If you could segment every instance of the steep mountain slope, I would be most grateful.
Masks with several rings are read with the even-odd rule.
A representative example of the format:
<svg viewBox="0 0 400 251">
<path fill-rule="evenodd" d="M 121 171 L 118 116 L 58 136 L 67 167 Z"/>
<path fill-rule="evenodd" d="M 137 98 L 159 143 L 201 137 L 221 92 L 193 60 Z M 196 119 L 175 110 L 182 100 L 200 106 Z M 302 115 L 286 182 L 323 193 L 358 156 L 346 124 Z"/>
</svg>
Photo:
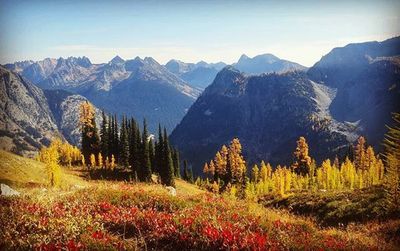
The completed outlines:
<svg viewBox="0 0 400 251">
<path fill-rule="evenodd" d="M 208 63 L 201 61 L 195 64 L 193 63 L 185 63 L 179 60 L 171 59 L 165 66 L 168 70 L 181 78 L 192 86 L 198 88 L 202 89 L 206 88 L 210 84 L 211 84 L 217 74 L 222 68 L 226 66 L 226 64 L 222 62 L 216 63 Z"/>
<path fill-rule="evenodd" d="M 380 149 L 383 135 L 386 131 L 385 124 L 390 124 L 391 120 L 391 113 L 400 111 L 400 36 L 380 42 L 371 42 L 356 44 L 350 44 L 341 48 L 335 48 L 312 67 L 308 72 L 309 77 L 315 81 L 319 81 L 325 85 L 337 89 L 337 93 L 329 108 L 330 112 L 335 119 L 342 122 L 349 122 L 357 124 L 361 134 L 366 135 L 369 142 Z"/>
<path fill-rule="evenodd" d="M 0 95 L 1 99 L 0 116 L 0 148 L 23 155 L 31 156 L 40 148 L 44 145 L 48 145 L 54 137 L 61 137 L 76 145 L 80 145 L 79 116 L 79 105 L 87 99 L 80 95 L 61 90 L 42 90 L 19 75 L 12 72 L 0 66 Z M 101 121 L 101 111 L 95 107 L 97 116 L 96 121 L 99 125 Z"/>
<path fill-rule="evenodd" d="M 120 115 L 134 116 L 140 120 L 144 117 L 148 118 L 149 127 L 152 131 L 157 129 L 159 123 L 166 125 L 169 131 L 173 129 L 200 93 L 200 89 L 191 87 L 187 83 L 150 57 L 143 59 L 137 57 L 132 60 L 124 60 L 117 55 L 109 62 L 105 64 L 92 64 L 88 58 L 84 57 L 79 58 L 71 57 L 66 59 L 60 58 L 56 60 L 48 59 L 38 62 L 24 62 L 8 65 L 9 69 L 18 70 L 23 76 L 44 89 L 59 89 L 82 95 L 100 108 L 104 109 L 108 112 L 114 112 Z M 28 72 L 35 72 L 38 74 L 28 74 Z"/>
<path fill-rule="evenodd" d="M 237 63 L 233 64 L 234 67 L 239 70 L 246 73 L 250 74 L 273 73 L 271 72 L 281 73 L 298 70 L 298 71 L 302 71 L 306 70 L 306 67 L 296 63 L 281 59 L 271 54 L 266 54 L 258 55 L 252 58 L 248 57 L 247 55 L 243 54 L 239 59 Z"/>
<path fill-rule="evenodd" d="M 69 143 L 76 145 L 80 145 L 81 134 L 79 126 L 79 107 L 81 103 L 87 101 L 87 99 L 80 95 L 71 93 L 63 90 L 44 90 L 44 93 L 47 99 L 48 104 L 53 116 L 55 122 L 60 132 Z M 101 116 L 101 111 L 95 106 L 96 116 L 96 122 L 99 127 L 102 121 Z"/>
<path fill-rule="evenodd" d="M 319 156 L 325 156 L 327 152 L 344 151 L 347 143 L 347 135 L 339 130 L 334 131 L 327 127 L 318 127 L 320 121 L 329 120 L 329 115 L 321 114 L 331 101 L 307 76 L 306 73 L 296 72 L 281 74 L 272 74 L 256 76 L 248 76 L 231 67 L 226 67 L 219 73 L 214 81 L 203 93 L 190 109 L 187 114 L 171 135 L 171 141 L 182 153 L 182 158 L 186 158 L 192 163 L 197 174 L 201 173 L 201 166 L 204 161 L 212 157 L 222 144 L 226 144 L 234 137 L 239 137 L 244 147 L 244 154 L 250 163 L 264 159 L 275 164 L 279 163 L 288 164 L 292 161 L 291 153 L 294 149 L 296 140 L 302 135 L 306 136 L 311 146 L 311 154 L 319 160 Z M 335 121 L 336 125 L 345 131 L 346 125 Z M 334 122 L 326 122 L 330 125 Z"/>
<path fill-rule="evenodd" d="M 84 95 L 98 107 L 101 107 L 110 112 L 136 117 L 139 121 L 146 117 L 150 129 L 153 133 L 158 129 L 158 122 L 166 126 L 170 132 L 184 115 L 199 93 L 200 92 L 190 87 L 186 83 L 170 72 L 164 67 L 160 65 L 152 58 L 144 58 L 146 59 L 134 58 L 136 59 L 126 61 L 125 66 L 126 70 L 131 72 L 131 75 L 126 79 L 120 82 L 113 88 L 109 91 L 88 92 Z"/>
<path fill-rule="evenodd" d="M 9 150 L 26 155 L 30 155 L 42 145 L 47 145 L 51 139 L 59 134 L 51 112 L 47 104 L 43 91 L 34 85 L 26 81 L 18 75 L 0 66 L 0 94 L 1 98 L 0 121 L 0 128 L 1 132 L 0 139 L 0 144 L 2 149 Z"/>
<path fill-rule="evenodd" d="M 171 135 L 171 140 L 182 152 L 182 158 L 186 158 L 194 164 L 195 170 L 200 174 L 203 162 L 210 159 L 218 148 L 234 137 L 239 137 L 244 145 L 245 153 L 251 162 L 263 159 L 271 162 L 287 164 L 292 161 L 291 153 L 299 136 L 306 136 L 309 143 L 311 156 L 318 159 L 343 155 L 349 142 L 353 142 L 360 135 L 365 135 L 369 143 L 379 150 L 386 129 L 384 125 L 390 123 L 391 112 L 400 111 L 400 88 L 399 37 L 382 42 L 373 42 L 349 45 L 343 48 L 335 48 L 319 62 L 307 72 L 295 72 L 280 74 L 264 74 L 257 76 L 248 76 L 232 68 L 226 68 L 218 74 L 212 85 L 206 89 Z"/>
</svg>

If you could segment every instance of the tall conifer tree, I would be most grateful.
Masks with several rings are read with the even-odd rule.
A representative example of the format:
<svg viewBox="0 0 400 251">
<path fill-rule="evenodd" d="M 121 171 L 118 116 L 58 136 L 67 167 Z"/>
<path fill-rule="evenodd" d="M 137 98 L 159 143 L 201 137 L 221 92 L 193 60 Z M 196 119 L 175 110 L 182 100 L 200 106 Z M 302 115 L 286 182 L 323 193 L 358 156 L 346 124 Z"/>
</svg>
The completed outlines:
<svg viewBox="0 0 400 251">
<path fill-rule="evenodd" d="M 162 183 L 168 186 L 175 186 L 174 177 L 174 170 L 172 160 L 169 143 L 166 128 L 164 128 L 163 141 L 164 139 L 163 146 L 162 152 L 163 150 L 162 166 L 160 171 L 161 179 Z"/>
<path fill-rule="evenodd" d="M 102 123 L 100 133 L 100 144 L 101 152 L 103 156 L 108 156 L 109 141 L 108 136 L 108 119 L 103 109 L 102 111 Z"/>
<path fill-rule="evenodd" d="M 146 182 L 150 181 L 151 177 L 151 166 L 149 148 L 148 135 L 146 119 L 143 122 L 143 126 L 142 145 L 142 149 L 141 172 L 139 172 L 139 179 Z"/>
<path fill-rule="evenodd" d="M 126 117 L 122 116 L 122 121 L 120 129 L 120 150 L 119 155 L 120 157 L 119 164 L 125 167 L 128 167 L 129 165 L 129 145 L 128 138 L 127 125 L 127 121 Z"/>
</svg>

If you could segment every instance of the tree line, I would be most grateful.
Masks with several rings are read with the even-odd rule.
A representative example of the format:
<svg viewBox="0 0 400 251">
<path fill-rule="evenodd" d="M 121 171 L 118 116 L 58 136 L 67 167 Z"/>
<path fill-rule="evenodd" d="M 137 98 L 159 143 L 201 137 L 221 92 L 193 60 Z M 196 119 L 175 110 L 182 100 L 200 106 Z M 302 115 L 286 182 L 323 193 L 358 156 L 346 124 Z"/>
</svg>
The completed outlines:
<svg viewBox="0 0 400 251">
<path fill-rule="evenodd" d="M 242 155 L 242 147 L 238 138 L 233 139 L 228 147 L 223 145 L 212 160 L 204 164 L 203 172 L 207 175 L 205 180 L 198 179 L 196 183 L 215 192 L 227 192 L 236 197 L 245 197 L 249 198 L 262 196 L 271 193 L 278 194 L 284 196 L 296 191 L 307 190 L 318 191 L 329 190 L 360 189 L 380 185 L 384 185 L 388 203 L 392 208 L 398 206 L 400 202 L 400 115 L 396 113 L 392 116 L 395 122 L 393 127 L 389 127 L 384 141 L 385 153 L 381 155 L 375 153 L 372 146 L 367 146 L 365 138 L 361 136 L 356 142 L 352 156 L 348 157 L 341 164 L 336 157 L 333 162 L 329 159 L 323 161 L 321 166 L 317 166 L 315 161 L 309 154 L 309 147 L 305 137 L 300 137 L 293 153 L 294 161 L 290 166 L 283 166 L 279 165 L 274 168 L 268 163 L 262 162 L 253 166 L 248 172 L 245 160 Z"/>
<path fill-rule="evenodd" d="M 143 120 L 142 131 L 134 118 L 128 118 L 123 116 L 120 124 L 116 115 L 106 115 L 104 111 L 102 113 L 102 123 L 98 134 L 95 118 L 95 111 L 92 105 L 88 101 L 81 103 L 80 110 L 80 123 L 82 135 L 82 144 L 83 164 L 93 168 L 99 167 L 113 170 L 116 165 L 130 169 L 138 180 L 144 182 L 150 182 L 153 173 L 158 175 L 162 184 L 169 186 L 175 186 L 174 177 L 181 177 L 181 163 L 178 151 L 170 145 L 166 128 L 159 125 L 158 132 L 158 137 L 156 138 L 148 132 L 146 120 Z M 188 168 L 186 160 L 184 163 L 184 168 L 182 176 L 187 181 L 193 180 L 192 170 Z"/>
</svg>

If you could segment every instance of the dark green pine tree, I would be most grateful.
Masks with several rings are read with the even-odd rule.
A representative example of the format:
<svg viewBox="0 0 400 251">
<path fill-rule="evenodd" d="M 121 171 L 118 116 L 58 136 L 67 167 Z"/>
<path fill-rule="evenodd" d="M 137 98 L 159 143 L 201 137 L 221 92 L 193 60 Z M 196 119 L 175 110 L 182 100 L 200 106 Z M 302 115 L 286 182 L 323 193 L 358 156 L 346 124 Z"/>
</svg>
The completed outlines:
<svg viewBox="0 0 400 251">
<path fill-rule="evenodd" d="M 144 120 L 143 125 L 142 144 L 141 151 L 142 149 L 141 159 L 141 163 L 140 167 L 141 171 L 139 173 L 139 178 L 141 181 L 148 182 L 151 180 L 151 174 L 152 174 L 151 170 L 151 166 L 149 148 L 147 125 L 146 120 Z"/>
<path fill-rule="evenodd" d="M 137 147 L 135 157 L 136 155 L 136 164 L 137 168 L 136 169 L 139 177 L 142 169 L 141 166 L 143 158 L 142 141 L 142 139 L 140 129 L 138 125 L 137 124 L 136 131 L 136 136 L 137 134 L 136 141 L 136 145 Z"/>
<path fill-rule="evenodd" d="M 188 180 L 190 183 L 194 183 L 194 180 L 193 171 L 191 167 L 188 172 Z"/>
<path fill-rule="evenodd" d="M 189 181 L 189 176 L 190 176 L 187 163 L 187 160 L 184 160 L 183 163 L 183 179 L 187 181 Z"/>
<path fill-rule="evenodd" d="M 109 141 L 108 150 L 109 157 L 111 160 L 111 155 L 113 154 L 115 158 L 115 153 L 114 144 L 115 146 L 114 139 L 114 116 L 110 115 L 109 114 L 108 123 L 108 137 Z"/>
<path fill-rule="evenodd" d="M 119 162 L 119 153 L 120 151 L 119 144 L 120 146 L 119 141 L 118 124 L 118 122 L 117 115 L 114 115 L 114 133 L 113 137 L 114 139 L 114 144 L 113 146 L 115 158 L 117 162 L 118 164 Z"/>
<path fill-rule="evenodd" d="M 155 145 L 155 155 L 154 159 L 153 172 L 158 173 L 161 177 L 161 172 L 160 172 L 163 161 L 163 145 L 164 139 L 163 139 L 161 126 L 159 123 L 158 138 L 158 139 Z"/>
<path fill-rule="evenodd" d="M 174 171 L 174 173 L 175 177 L 180 178 L 180 167 L 179 152 L 178 153 L 177 149 L 173 149 L 172 154 L 173 152 L 172 156 Z"/>
<path fill-rule="evenodd" d="M 137 172 L 140 163 L 138 157 L 139 157 L 138 152 L 138 151 L 140 147 L 138 144 L 138 142 L 137 138 L 141 136 L 137 134 L 137 126 L 136 122 L 132 117 L 130 121 L 129 134 L 129 163 L 131 166 L 132 171 L 136 171 Z"/>
<path fill-rule="evenodd" d="M 166 185 L 167 186 L 171 186 L 175 187 L 174 176 L 174 169 L 168 139 L 166 128 L 164 128 L 163 141 L 164 139 L 163 146 L 163 150 L 162 148 L 163 155 L 161 169 L 162 169 L 160 173 L 162 183 Z"/>
<path fill-rule="evenodd" d="M 129 165 L 129 147 L 128 136 L 127 125 L 127 121 L 126 117 L 122 116 L 122 121 L 120 129 L 120 145 L 119 150 L 120 148 L 119 157 L 119 164 L 125 167 L 128 167 Z"/>
<path fill-rule="evenodd" d="M 108 156 L 109 144 L 108 132 L 109 128 L 108 123 L 108 119 L 103 109 L 102 114 L 102 124 L 100 132 L 100 144 L 101 152 L 104 157 Z"/>
<path fill-rule="evenodd" d="M 155 162 L 155 157 L 154 146 L 153 139 L 150 139 L 149 142 L 149 154 L 151 166 L 151 170 L 153 171 L 153 167 Z"/>
</svg>

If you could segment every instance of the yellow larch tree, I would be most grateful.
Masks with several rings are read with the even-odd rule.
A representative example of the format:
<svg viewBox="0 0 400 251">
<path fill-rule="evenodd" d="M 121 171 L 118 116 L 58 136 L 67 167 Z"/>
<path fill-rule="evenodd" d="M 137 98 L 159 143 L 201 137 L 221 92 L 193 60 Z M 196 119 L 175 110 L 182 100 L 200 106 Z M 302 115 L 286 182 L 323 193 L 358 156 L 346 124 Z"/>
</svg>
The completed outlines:
<svg viewBox="0 0 400 251">
<path fill-rule="evenodd" d="M 309 166 L 311 163 L 311 158 L 309 155 L 309 148 L 307 143 L 305 137 L 300 137 L 298 141 L 297 142 L 297 146 L 294 152 L 295 161 L 292 166 L 296 173 L 304 175 L 308 173 L 309 171 Z"/>
</svg>

